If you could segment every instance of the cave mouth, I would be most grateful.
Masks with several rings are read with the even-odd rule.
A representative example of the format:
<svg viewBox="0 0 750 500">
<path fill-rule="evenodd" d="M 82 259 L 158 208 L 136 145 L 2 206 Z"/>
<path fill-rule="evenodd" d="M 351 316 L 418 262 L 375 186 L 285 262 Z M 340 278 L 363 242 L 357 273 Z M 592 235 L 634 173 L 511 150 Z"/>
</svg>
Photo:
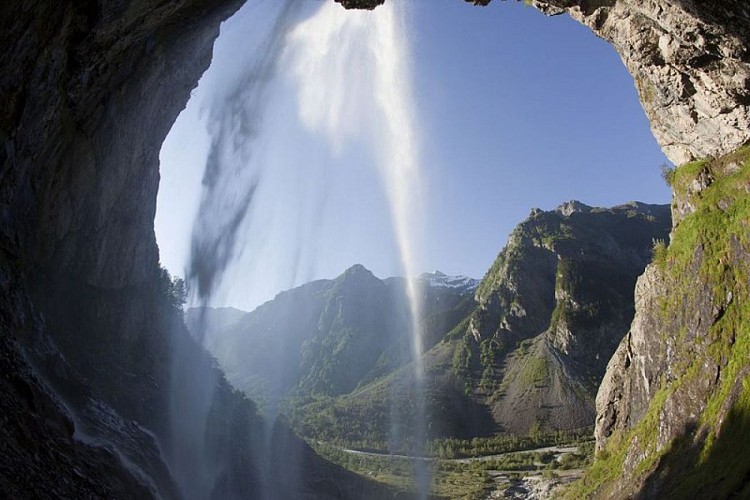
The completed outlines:
<svg viewBox="0 0 750 500">
<path fill-rule="evenodd" d="M 216 43 L 213 62 L 164 143 L 160 156 L 162 180 L 155 223 L 162 264 L 174 274 L 184 275 L 192 291 L 189 306 L 233 307 L 249 312 L 282 291 L 314 280 L 335 278 L 355 264 L 362 264 L 377 276 L 413 276 L 433 270 L 482 278 L 512 230 L 535 206 L 548 210 L 574 198 L 592 206 L 612 206 L 635 200 L 662 204 L 670 198 L 657 166 L 667 162 L 651 134 L 630 76 L 609 45 L 566 16 L 549 19 L 523 4 L 497 4 L 479 10 L 453 1 L 436 10 L 420 4 L 388 4 L 372 12 L 345 12 L 335 3 L 249 3 L 225 24 Z M 413 320 L 410 328 L 414 402 L 411 445 L 405 439 L 392 448 L 421 457 L 425 440 L 424 389 L 416 291 L 407 291 Z M 194 398 L 190 395 L 175 405 L 190 410 L 181 413 L 207 419 L 211 405 L 211 383 Z M 280 371 L 270 385 L 284 386 L 288 361 L 283 353 L 276 353 L 280 361 L 268 369 Z M 429 476 L 422 461 L 414 460 L 422 494 L 427 495 Z M 208 487 L 188 471 L 202 467 L 188 464 L 179 483 Z M 270 397 L 263 408 L 275 417 L 282 402 Z M 173 364 L 190 368 L 177 352 Z M 393 441 L 404 439 L 404 432 L 395 428 Z M 400 169 L 400 161 L 419 170 Z"/>
<path fill-rule="evenodd" d="M 632 80 L 611 46 L 566 15 L 547 18 L 531 7 L 513 2 L 479 8 L 447 1 L 437 9 L 418 4 L 407 7 L 404 17 L 415 120 L 420 148 L 422 194 L 421 249 L 417 266 L 420 272 L 436 270 L 481 278 L 512 230 L 534 206 L 549 210 L 573 198 L 592 206 L 611 206 L 633 200 L 655 203 L 668 203 L 670 192 L 660 178 L 659 164 L 668 163 L 650 132 Z M 346 143 L 353 121 L 372 118 L 360 109 L 368 106 L 366 78 L 355 61 L 337 61 L 337 69 L 348 72 L 341 80 L 362 88 L 342 100 L 351 110 L 340 112 L 341 144 L 326 143 L 320 132 L 303 127 L 293 73 L 295 64 L 286 40 L 280 42 L 278 65 L 262 98 L 269 102 L 254 133 L 260 137 L 249 168 L 262 173 L 257 195 L 242 223 L 241 237 L 231 257 L 231 276 L 243 278 L 224 282 L 212 305 L 251 309 L 283 290 L 315 279 L 332 278 L 358 262 L 382 277 L 402 274 L 386 194 L 374 168 L 374 152 L 359 136 Z M 182 276 L 189 264 L 191 230 L 204 192 L 201 182 L 218 121 L 211 117 L 230 96 L 228 89 L 237 92 L 243 69 L 259 64 L 256 56 L 280 9 L 266 2 L 250 2 L 223 25 L 211 65 L 162 146 L 161 179 L 155 224 L 162 264 L 174 274 Z M 289 24 L 300 24 L 328 6 L 305 2 Z M 365 16 L 373 14 L 350 11 L 346 14 Z M 242 193 L 232 192 L 221 196 L 242 197 Z"/>
</svg>

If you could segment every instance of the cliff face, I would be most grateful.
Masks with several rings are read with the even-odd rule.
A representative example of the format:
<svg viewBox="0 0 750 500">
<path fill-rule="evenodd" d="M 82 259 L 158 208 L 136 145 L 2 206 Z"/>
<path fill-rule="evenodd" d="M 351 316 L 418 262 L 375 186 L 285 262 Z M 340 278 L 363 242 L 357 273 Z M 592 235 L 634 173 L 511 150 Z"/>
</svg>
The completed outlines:
<svg viewBox="0 0 750 500">
<path fill-rule="evenodd" d="M 191 89 L 210 62 L 213 41 L 218 34 L 218 23 L 233 12 L 241 2 L 224 2 L 219 8 L 212 2 L 196 0 L 165 4 L 157 2 L 126 3 L 64 2 L 2 5 L 2 39 L 0 100 L 4 110 L 1 124 L 3 179 L 0 195 L 5 207 L 1 226 L 6 240 L 15 238 L 28 265 L 60 270 L 90 285 L 113 289 L 144 283 L 154 276 L 158 257 L 152 226 L 158 182 L 158 155 L 162 141 L 187 100 Z"/>
<path fill-rule="evenodd" d="M 602 497 L 709 498 L 745 497 L 749 494 L 750 460 L 743 451 L 750 425 L 750 371 L 748 285 L 750 281 L 750 243 L 747 236 L 750 223 L 750 150 L 746 147 L 720 158 L 688 164 L 678 169 L 669 176 L 674 192 L 673 211 L 675 220 L 670 247 L 658 249 L 654 261 L 639 280 L 636 290 L 636 319 L 611 361 L 597 397 L 596 439 L 601 456 L 584 482 L 584 492 Z"/>
<path fill-rule="evenodd" d="M 3 414 L 13 425 L 2 425 L 10 446 L 0 462 L 2 490 L 9 492 L 122 497 L 156 494 L 172 497 L 178 495 L 153 437 L 142 425 L 163 436 L 167 426 L 170 314 L 164 310 L 153 225 L 158 177 L 158 154 L 162 141 L 208 63 L 220 20 L 230 15 L 241 2 L 226 2 L 219 7 L 207 1 L 118 3 L 64 2 L 5 2 L 0 8 L 0 208 L 0 324 L 4 341 L 0 353 L 3 362 L 13 367 L 2 371 L 9 384 Z M 120 455 L 136 464 L 126 469 Z M 34 443 L 50 443 L 40 451 Z"/>
<path fill-rule="evenodd" d="M 237 495 L 256 498 L 267 487 L 281 497 L 370 495 L 369 485 L 318 458 L 281 424 L 263 438 L 258 434 L 265 426 L 250 403 L 234 392 L 211 366 L 210 357 L 193 344 L 167 295 L 153 229 L 158 181 L 158 156 L 161 144 L 209 62 L 220 22 L 241 6 L 241 1 L 188 0 L 173 2 L 6 2 L 0 5 L 0 265 L 0 348 L 3 452 L 0 461 L 0 489 L 11 496 L 129 498 Z M 207 403 L 213 431 L 204 437 L 206 471 L 215 462 L 210 492 L 181 491 L 173 476 L 175 453 L 169 451 L 179 440 L 202 438 L 175 434 L 173 388 L 192 372 L 175 369 L 173 352 L 180 352 L 210 374 L 212 399 Z M 261 458 L 259 444 L 268 438 L 274 447 Z M 235 438 L 240 429 L 247 430 L 242 439 Z"/>
<path fill-rule="evenodd" d="M 594 420 L 594 396 L 609 359 L 625 333 L 633 317 L 632 295 L 635 282 L 650 260 L 653 241 L 667 239 L 670 223 L 668 207 L 633 203 L 608 209 L 594 208 L 572 201 L 551 212 L 533 211 L 531 216 L 516 228 L 477 291 L 479 306 L 470 319 L 457 367 L 468 379 L 470 389 L 485 398 L 495 419 L 505 431 L 524 435 L 533 427 L 542 430 L 573 430 L 592 425 Z"/>
</svg>

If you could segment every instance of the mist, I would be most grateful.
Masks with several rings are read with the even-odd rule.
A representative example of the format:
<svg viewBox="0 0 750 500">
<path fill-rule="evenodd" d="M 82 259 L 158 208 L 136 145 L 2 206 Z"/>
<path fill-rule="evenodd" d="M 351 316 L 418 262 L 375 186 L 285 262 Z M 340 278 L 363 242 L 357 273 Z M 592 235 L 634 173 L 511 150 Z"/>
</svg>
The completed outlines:
<svg viewBox="0 0 750 500">
<path fill-rule="evenodd" d="M 372 178 L 369 189 L 380 192 L 387 217 L 376 216 L 390 222 L 398 276 L 417 277 L 422 209 L 419 126 L 412 94 L 412 79 L 404 4 L 388 5 L 373 12 L 348 12 L 329 1 L 310 12 L 297 0 L 280 3 L 268 32 L 257 42 L 252 59 L 207 100 L 207 129 L 210 140 L 202 183 L 202 192 L 193 227 L 186 278 L 192 305 L 207 306 L 239 281 L 247 291 L 271 273 L 281 277 L 287 287 L 310 279 L 324 251 L 317 247 L 332 214 L 326 204 L 343 171 L 322 161 L 307 163 L 305 143 L 339 161 L 358 155 L 364 160 L 346 167 L 360 178 Z M 181 456 L 205 456 L 200 437 L 211 403 L 211 389 L 216 382 L 206 370 L 186 371 L 193 361 L 177 348 L 174 363 L 176 430 L 193 437 L 181 445 L 188 448 Z M 422 456 L 425 436 L 420 297 L 415 279 L 405 280 L 410 321 L 402 334 L 410 339 L 416 412 L 411 423 L 412 455 Z M 257 448 L 258 463 L 271 452 L 279 395 L 271 394 L 266 411 L 264 442 Z M 198 469 L 198 474 L 181 474 L 197 484 L 190 489 L 199 491 L 202 485 L 211 483 L 209 466 L 178 462 L 184 470 Z M 430 477 L 423 461 L 416 460 L 415 471 L 420 497 L 427 498 Z M 309 137 L 302 143 L 286 123 L 297 120 Z M 200 344 L 204 344 L 205 321 L 200 317 L 193 331 Z M 403 436 L 396 430 L 394 417 L 393 447 L 401 449 Z M 277 371 L 290 369 L 283 363 L 277 363 Z M 350 185 L 343 184 L 338 189 L 348 191 Z"/>
</svg>

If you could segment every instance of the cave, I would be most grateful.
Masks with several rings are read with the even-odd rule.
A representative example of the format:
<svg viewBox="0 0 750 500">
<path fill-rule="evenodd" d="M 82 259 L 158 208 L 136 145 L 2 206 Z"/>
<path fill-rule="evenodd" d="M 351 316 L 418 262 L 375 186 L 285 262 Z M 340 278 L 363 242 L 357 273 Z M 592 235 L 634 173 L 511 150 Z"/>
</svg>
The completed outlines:
<svg viewBox="0 0 750 500">
<path fill-rule="evenodd" d="M 159 445 L 145 427 L 161 435 L 168 435 L 167 368 L 175 316 L 162 298 L 164 284 L 153 227 L 159 178 L 158 156 L 162 143 L 208 64 L 220 24 L 241 6 L 241 1 L 184 0 L 175 2 L 9 2 L 0 7 L 0 101 L 3 111 L 0 123 L 0 200 L 0 311 L 3 426 L 0 483 L 9 495 L 41 497 L 74 496 L 129 498 L 155 496 L 180 497 L 179 489 L 160 457 Z M 635 2 L 628 0 L 583 1 L 531 0 L 532 5 L 548 15 L 567 13 L 613 45 L 632 75 L 653 132 L 668 158 L 676 164 L 733 153 L 750 138 L 750 9 L 739 0 L 704 2 L 685 0 Z M 232 441 L 232 428 L 256 420 L 253 408 L 223 385 L 214 404 L 243 408 L 209 444 L 207 453 L 229 457 L 210 494 L 219 499 L 234 491 L 247 497 L 262 496 L 264 488 L 279 488 L 289 496 L 300 491 L 323 497 L 383 497 L 383 491 L 329 464 L 320 464 L 311 450 L 282 428 L 273 431 L 280 444 L 268 473 L 251 464 L 245 444 Z M 684 437 L 696 422 L 683 416 L 706 405 L 675 399 L 671 413 L 677 416 L 663 440 Z M 615 494 L 657 496 L 666 483 L 663 473 L 618 486 Z M 299 463 L 288 465 L 308 472 L 291 492 L 277 472 L 292 449 Z M 643 418 L 653 393 L 632 382 L 633 420 Z M 96 435 L 108 435 L 140 459 L 137 465 L 125 468 L 113 446 L 97 444 Z M 607 429 L 627 425 L 610 406 L 602 417 L 600 440 L 605 441 Z M 336 0 L 347 8 L 376 8 L 383 0 Z M 195 345 L 181 346 L 205 364 Z M 696 315 L 712 315 L 711 306 L 699 305 Z"/>
</svg>

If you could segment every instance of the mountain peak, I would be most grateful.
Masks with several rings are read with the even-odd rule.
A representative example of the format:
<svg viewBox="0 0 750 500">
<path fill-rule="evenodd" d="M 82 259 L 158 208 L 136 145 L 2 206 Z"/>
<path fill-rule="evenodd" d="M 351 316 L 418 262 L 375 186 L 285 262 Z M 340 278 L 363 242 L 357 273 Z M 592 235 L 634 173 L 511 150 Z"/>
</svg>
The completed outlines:
<svg viewBox="0 0 750 500">
<path fill-rule="evenodd" d="M 381 280 L 374 275 L 369 269 L 360 264 L 355 264 L 344 271 L 336 280 L 339 283 L 349 282 L 362 283 L 375 281 L 380 282 Z"/>
<path fill-rule="evenodd" d="M 449 276 L 439 271 L 436 271 L 432 273 L 423 273 L 420 278 L 428 283 L 430 287 L 437 288 L 448 288 L 460 290 L 467 292 L 473 292 L 478 285 L 479 281 L 475 279 L 462 275 L 454 276 Z"/>
<path fill-rule="evenodd" d="M 353 275 L 362 274 L 374 276 L 373 273 L 361 264 L 354 264 L 343 272 L 342 275 Z"/>
<path fill-rule="evenodd" d="M 577 200 L 572 200 L 563 203 L 554 210 L 558 212 L 567 217 L 576 212 L 590 212 L 593 208 Z"/>
<path fill-rule="evenodd" d="M 434 272 L 426 272 L 421 274 L 419 278 L 423 278 L 427 279 L 432 277 L 439 278 L 443 278 L 447 277 L 447 275 L 439 270 L 435 270 Z"/>
</svg>

